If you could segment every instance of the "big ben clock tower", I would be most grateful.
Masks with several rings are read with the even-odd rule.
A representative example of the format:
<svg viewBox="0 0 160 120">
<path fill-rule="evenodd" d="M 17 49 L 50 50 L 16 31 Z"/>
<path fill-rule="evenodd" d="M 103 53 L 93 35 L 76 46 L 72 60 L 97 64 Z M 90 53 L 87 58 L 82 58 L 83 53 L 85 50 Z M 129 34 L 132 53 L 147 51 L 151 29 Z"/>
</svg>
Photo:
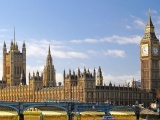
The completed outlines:
<svg viewBox="0 0 160 120">
<path fill-rule="evenodd" d="M 145 28 L 145 32 L 144 36 L 141 41 L 140 46 L 140 51 L 141 69 L 141 88 L 147 91 L 156 90 L 154 89 L 160 88 L 160 71 L 159 67 L 160 63 L 159 64 L 160 58 L 160 52 L 159 41 L 155 35 L 154 26 L 151 19 L 150 13 L 149 11 L 149 15 L 148 22 Z"/>
</svg>

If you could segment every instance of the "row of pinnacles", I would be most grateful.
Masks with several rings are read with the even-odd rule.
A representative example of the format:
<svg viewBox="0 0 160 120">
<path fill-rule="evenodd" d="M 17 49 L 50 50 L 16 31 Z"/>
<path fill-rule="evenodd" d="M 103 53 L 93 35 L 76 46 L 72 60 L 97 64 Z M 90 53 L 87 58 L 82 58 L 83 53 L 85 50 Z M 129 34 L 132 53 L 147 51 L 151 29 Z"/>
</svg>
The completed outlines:
<svg viewBox="0 0 160 120">
<path fill-rule="evenodd" d="M 78 67 L 78 73 L 76 74 L 74 70 L 72 74 L 70 69 L 69 72 L 69 74 L 66 74 L 65 69 L 64 71 L 63 78 L 64 76 L 63 84 L 65 85 L 68 83 L 71 86 L 77 86 L 81 83 L 79 82 L 83 82 L 83 86 L 88 80 L 89 83 L 93 82 L 94 86 L 97 85 L 99 86 L 100 84 L 102 87 L 103 83 L 103 78 L 101 70 L 100 66 L 98 70 L 99 71 L 97 76 L 96 77 L 96 72 L 95 68 L 93 73 L 94 74 L 90 73 L 89 68 L 86 72 L 86 68 L 84 68 L 84 72 L 80 72 L 80 70 Z M 29 85 L 35 85 L 31 87 L 35 88 L 34 87 L 38 88 L 47 87 L 55 87 L 54 85 L 50 84 L 49 86 L 45 86 L 43 83 L 43 73 L 41 73 L 41 76 L 37 70 L 36 74 L 34 71 L 32 77 L 30 73 L 29 74 Z M 60 81 L 58 84 L 60 87 L 62 84 Z"/>
<path fill-rule="evenodd" d="M 45 101 L 46 99 L 51 100 L 78 100 L 81 102 L 92 102 L 103 103 L 107 101 L 111 101 L 109 102 L 116 105 L 131 105 L 135 104 L 135 99 L 141 103 L 142 101 L 147 108 L 150 104 L 150 101 L 156 98 L 154 93 L 146 90 L 151 90 L 150 88 L 158 87 L 159 80 L 156 76 L 158 69 L 152 65 L 146 69 L 146 64 L 146 57 L 149 63 L 159 63 L 159 55 L 153 54 L 153 57 L 149 54 L 145 55 L 141 54 L 141 61 L 142 65 L 141 70 L 141 75 L 142 87 L 137 87 L 134 80 L 131 88 L 129 85 L 125 86 L 115 86 L 110 83 L 109 86 L 103 85 L 103 79 L 102 72 L 100 66 L 96 76 L 96 71 L 94 68 L 93 73 L 88 70 L 87 71 L 85 67 L 82 73 L 78 67 L 77 75 L 74 70 L 71 74 L 71 69 L 67 75 L 64 69 L 63 76 L 63 86 L 56 86 L 56 74 L 52 59 L 49 45 L 48 54 L 46 59 L 46 63 L 44 67 L 43 74 L 40 75 L 39 72 L 33 72 L 33 75 L 29 74 L 29 85 L 26 85 L 26 46 L 24 41 L 22 47 L 22 52 L 18 49 L 18 45 L 15 41 L 15 31 L 14 34 L 14 41 L 11 41 L 10 49 L 7 53 L 6 43 L 4 41 L 3 50 L 3 74 L 2 81 L 0 81 L 0 100 L 5 101 L 13 101 L 21 100 L 26 102 L 30 101 L 31 102 L 36 102 Z M 148 25 L 147 23 L 146 29 L 147 37 L 143 40 L 141 40 L 145 42 L 141 46 L 147 45 L 147 48 L 152 45 L 150 41 L 155 41 L 155 36 L 154 39 L 150 39 L 154 33 L 154 27 L 151 21 L 151 17 L 149 16 Z M 159 43 L 156 38 L 156 45 L 152 48 L 156 47 L 159 48 Z M 148 77 L 151 72 L 154 79 L 146 77 L 146 74 Z M 155 51 L 148 51 L 150 54 Z M 152 57 L 153 59 L 149 59 Z M 155 85 L 151 87 L 151 85 Z"/>
<path fill-rule="evenodd" d="M 65 69 L 63 74 L 64 82 L 64 86 L 66 82 L 70 82 L 72 87 L 72 85 L 77 85 L 81 83 L 79 82 L 85 81 L 87 84 L 87 80 L 90 84 L 91 83 L 93 82 L 94 85 L 102 86 L 103 84 L 103 78 L 101 69 L 99 66 L 98 71 L 98 73 L 96 77 L 96 72 L 95 67 L 92 74 L 89 69 L 87 71 L 85 67 L 82 73 L 78 67 L 78 70 L 77 75 L 73 69 L 73 73 L 72 74 L 70 69 L 69 71 L 69 74 L 66 74 Z"/>
<path fill-rule="evenodd" d="M 20 52 L 19 48 L 18 50 L 18 46 L 17 41 L 16 43 L 14 38 L 14 42 L 12 41 L 11 40 L 10 47 L 9 51 L 7 51 L 7 47 L 5 42 L 4 41 L 3 50 L 3 70 L 2 83 L 3 83 L 7 86 L 11 86 L 26 85 L 26 47 L 25 42 L 23 42 L 22 47 L 22 52 Z M 52 58 L 50 52 L 50 45 L 49 48 L 48 55 L 47 57 L 46 64 L 44 68 L 44 77 L 42 77 L 43 86 L 54 86 L 56 85 L 55 76 L 55 70 L 53 65 L 52 64 Z M 33 75 L 32 79 L 36 79 L 36 76 L 38 75 Z M 29 79 L 30 82 L 30 77 Z M 28 75 L 30 76 L 30 74 Z"/>
<path fill-rule="evenodd" d="M 7 53 L 7 47 L 5 42 L 4 41 L 3 50 L 3 72 L 2 81 L 6 82 L 6 86 L 15 86 L 20 84 L 25 85 L 26 85 L 26 77 L 25 79 L 26 71 L 26 49 L 25 42 L 23 42 L 22 47 L 22 52 L 20 52 L 19 48 L 18 50 L 18 46 L 17 41 L 16 43 L 14 38 L 14 43 L 12 40 L 10 44 L 10 49 Z"/>
<path fill-rule="evenodd" d="M 10 44 L 10 49 L 11 50 L 7 51 L 7 47 L 5 42 L 4 41 L 3 50 L 3 75 L 1 85 L 4 86 L 11 86 L 26 85 L 26 47 L 25 42 L 23 42 L 22 47 L 22 52 L 18 49 L 18 45 L 16 41 L 15 43 L 15 38 L 14 36 L 14 43 L 12 40 Z M 44 68 L 43 73 L 42 72 L 40 76 L 38 71 L 35 73 L 34 71 L 32 76 L 31 76 L 30 72 L 28 77 L 29 79 L 29 85 L 37 86 L 46 87 L 52 87 L 56 86 L 56 75 L 54 66 L 52 62 L 52 58 L 50 48 L 50 46 L 49 45 L 48 53 L 46 61 L 46 64 Z M 76 74 L 75 74 L 74 70 L 72 75 L 71 70 L 69 70 L 69 74 L 66 74 L 64 69 L 64 76 L 63 74 L 64 80 L 64 86 L 67 81 L 71 84 L 77 85 L 78 83 L 78 81 L 84 80 L 88 81 L 89 79 L 90 83 L 92 80 L 94 84 L 97 85 L 103 85 L 103 78 L 101 69 L 99 66 L 98 70 L 97 79 L 96 76 L 96 72 L 95 68 L 93 71 L 93 75 L 88 69 L 87 71 L 85 67 L 84 70 L 81 74 L 79 67 L 78 69 L 78 73 Z M 58 84 L 61 85 L 61 83 Z"/>
</svg>

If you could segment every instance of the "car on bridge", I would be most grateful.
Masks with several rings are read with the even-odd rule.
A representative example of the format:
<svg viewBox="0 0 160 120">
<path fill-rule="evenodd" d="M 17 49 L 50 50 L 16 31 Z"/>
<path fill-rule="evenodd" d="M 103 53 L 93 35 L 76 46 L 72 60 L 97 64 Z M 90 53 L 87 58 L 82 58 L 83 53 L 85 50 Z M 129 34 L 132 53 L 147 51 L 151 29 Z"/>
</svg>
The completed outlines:
<svg viewBox="0 0 160 120">
<path fill-rule="evenodd" d="M 111 116 L 106 116 L 108 115 L 104 116 L 103 115 L 102 120 L 113 120 L 115 119 Z"/>
</svg>

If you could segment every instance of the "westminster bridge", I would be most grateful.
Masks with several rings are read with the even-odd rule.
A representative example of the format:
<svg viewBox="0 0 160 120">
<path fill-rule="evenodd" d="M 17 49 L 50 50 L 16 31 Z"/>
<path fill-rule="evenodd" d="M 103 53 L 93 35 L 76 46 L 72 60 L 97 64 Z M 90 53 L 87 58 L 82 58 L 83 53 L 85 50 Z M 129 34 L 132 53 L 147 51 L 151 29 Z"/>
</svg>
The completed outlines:
<svg viewBox="0 0 160 120">
<path fill-rule="evenodd" d="M 55 108 L 60 109 L 66 111 L 66 112 L 68 116 L 68 120 L 73 120 L 73 113 L 76 112 L 82 112 L 91 110 L 104 112 L 109 115 L 110 114 L 110 110 L 120 109 L 124 109 L 133 111 L 135 114 L 138 120 L 139 118 L 140 109 L 138 107 L 126 106 L 115 106 L 108 103 L 83 103 L 76 101 L 46 101 L 44 102 L 0 102 L 0 107 L 2 107 L 6 108 L 11 109 L 17 112 L 19 116 L 19 120 L 24 120 L 24 117 L 23 112 L 30 108 L 38 108 L 39 110 L 43 110 L 48 108 Z M 55 109 L 53 109 L 54 112 Z"/>
</svg>

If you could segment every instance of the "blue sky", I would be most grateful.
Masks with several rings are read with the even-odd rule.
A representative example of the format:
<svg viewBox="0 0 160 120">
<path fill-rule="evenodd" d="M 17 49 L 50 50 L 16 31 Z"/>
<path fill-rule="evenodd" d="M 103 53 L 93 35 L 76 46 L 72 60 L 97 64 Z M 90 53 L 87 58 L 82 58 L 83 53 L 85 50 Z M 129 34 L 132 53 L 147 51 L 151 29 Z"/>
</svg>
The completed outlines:
<svg viewBox="0 0 160 120">
<path fill-rule="evenodd" d="M 107 85 L 110 81 L 117 85 L 126 83 L 124 81 L 131 81 L 134 77 L 135 81 L 140 79 L 140 69 L 139 46 L 140 41 L 144 33 L 144 29 L 148 19 L 148 10 L 151 9 L 151 14 L 157 37 L 160 35 L 160 0 L 84 0 L 22 0 L 0 0 L 0 49 L 2 50 L 3 41 L 6 41 L 8 50 L 9 50 L 11 39 L 13 39 L 14 25 L 16 29 L 16 40 L 21 51 L 23 41 L 26 41 L 27 57 L 27 73 L 26 77 L 28 78 L 28 72 L 38 71 L 43 73 L 43 69 L 46 62 L 46 58 L 49 44 L 51 45 L 51 50 L 54 66 L 56 70 L 56 77 L 57 81 L 64 81 L 62 76 L 64 68 L 68 74 L 69 69 L 77 71 L 78 67 L 83 71 L 84 67 L 89 68 L 91 72 L 96 68 L 101 67 L 103 73 L 104 81 Z M 0 64 L 0 79 L 2 75 L 2 64 Z M 1 53 L 0 60 L 2 62 L 2 51 L 0 52 Z"/>
</svg>

